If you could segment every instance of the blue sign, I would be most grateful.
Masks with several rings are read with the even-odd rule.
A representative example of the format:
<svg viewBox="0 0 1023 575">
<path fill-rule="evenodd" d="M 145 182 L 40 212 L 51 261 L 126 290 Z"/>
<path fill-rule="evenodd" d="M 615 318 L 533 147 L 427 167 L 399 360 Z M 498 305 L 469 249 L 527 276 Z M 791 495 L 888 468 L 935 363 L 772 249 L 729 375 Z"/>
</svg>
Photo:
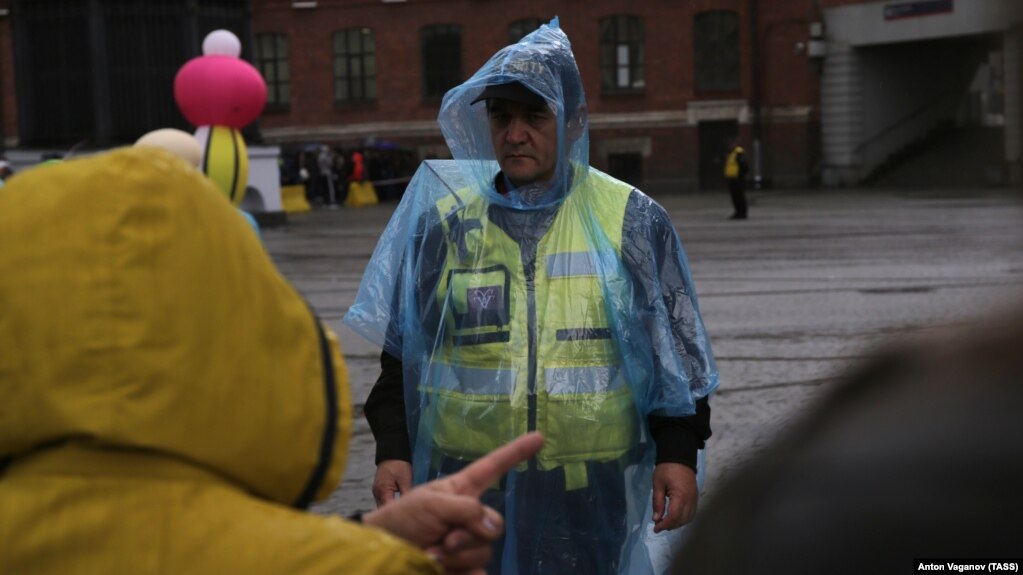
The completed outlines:
<svg viewBox="0 0 1023 575">
<path fill-rule="evenodd" d="M 945 13 L 949 13 L 953 11 L 953 0 L 922 0 L 920 1 L 897 4 L 892 4 L 884 6 L 884 16 L 885 20 L 891 20 L 905 18 L 931 15 Z"/>
</svg>

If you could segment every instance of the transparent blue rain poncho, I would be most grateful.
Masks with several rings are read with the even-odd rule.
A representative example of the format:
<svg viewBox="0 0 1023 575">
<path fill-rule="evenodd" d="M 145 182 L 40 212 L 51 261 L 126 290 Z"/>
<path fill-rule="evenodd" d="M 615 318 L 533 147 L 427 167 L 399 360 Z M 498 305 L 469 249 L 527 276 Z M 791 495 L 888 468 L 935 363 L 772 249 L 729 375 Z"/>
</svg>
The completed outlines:
<svg viewBox="0 0 1023 575">
<path fill-rule="evenodd" d="M 544 450 L 484 495 L 484 500 L 506 515 L 507 531 L 491 573 L 650 573 L 657 537 L 652 533 L 651 480 L 655 453 L 647 422 L 647 415 L 692 415 L 695 401 L 715 390 L 717 375 L 682 248 L 662 209 L 640 192 L 588 166 L 587 108 L 579 74 L 568 39 L 555 20 L 494 55 L 474 76 L 445 95 L 438 119 L 454 160 L 428 160 L 420 166 L 377 246 L 345 323 L 402 362 L 407 422 L 416 484 L 448 474 L 524 432 L 538 429 L 546 438 Z M 486 86 L 519 81 L 545 100 L 557 119 L 557 163 L 553 180 L 497 191 L 501 167 L 491 139 L 486 102 L 474 103 Z M 667 245 L 668 263 L 659 262 L 652 245 Z"/>
</svg>

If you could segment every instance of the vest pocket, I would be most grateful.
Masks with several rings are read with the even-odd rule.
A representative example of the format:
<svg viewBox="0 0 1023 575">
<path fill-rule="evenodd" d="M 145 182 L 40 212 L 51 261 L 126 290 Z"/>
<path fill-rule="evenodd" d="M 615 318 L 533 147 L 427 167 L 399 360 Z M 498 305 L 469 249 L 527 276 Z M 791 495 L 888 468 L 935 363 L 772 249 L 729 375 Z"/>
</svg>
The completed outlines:
<svg viewBox="0 0 1023 575">
<path fill-rule="evenodd" d="M 543 469 L 576 462 L 597 462 L 614 460 L 626 454 L 638 440 L 638 418 L 630 387 L 626 385 L 604 392 L 589 394 L 560 394 L 548 396 L 545 417 L 540 428 L 546 439 L 544 449 L 539 456 Z"/>
<path fill-rule="evenodd" d="M 513 369 L 497 369 L 461 366 L 434 362 L 420 391 L 429 394 L 430 409 L 432 413 L 433 429 L 427 431 L 432 438 L 435 446 L 444 456 L 459 459 L 474 459 L 485 454 L 525 431 L 525 415 L 512 407 L 512 393 L 514 389 L 517 371 Z"/>
</svg>

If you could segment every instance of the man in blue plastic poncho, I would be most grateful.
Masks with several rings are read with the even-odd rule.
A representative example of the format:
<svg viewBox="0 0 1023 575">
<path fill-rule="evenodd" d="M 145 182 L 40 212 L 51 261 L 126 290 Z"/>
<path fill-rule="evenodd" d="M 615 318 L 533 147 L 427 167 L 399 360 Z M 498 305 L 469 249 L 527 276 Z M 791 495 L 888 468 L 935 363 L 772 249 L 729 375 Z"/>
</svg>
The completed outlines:
<svg viewBox="0 0 1023 575">
<path fill-rule="evenodd" d="M 587 110 L 580 76 L 567 38 L 555 21 L 500 51 L 471 78 L 446 94 L 438 120 L 455 160 L 423 162 L 379 243 L 345 323 L 382 347 L 382 373 L 364 408 L 378 445 L 374 495 L 381 506 L 416 484 L 454 471 L 529 429 L 543 432 L 546 447 L 485 494 L 484 500 L 507 515 L 507 535 L 495 550 L 490 573 L 648 573 L 659 560 L 649 549 L 694 516 L 697 500 L 698 452 L 710 434 L 708 395 L 717 387 L 717 375 L 682 246 L 663 208 L 637 190 L 588 166 Z"/>
</svg>

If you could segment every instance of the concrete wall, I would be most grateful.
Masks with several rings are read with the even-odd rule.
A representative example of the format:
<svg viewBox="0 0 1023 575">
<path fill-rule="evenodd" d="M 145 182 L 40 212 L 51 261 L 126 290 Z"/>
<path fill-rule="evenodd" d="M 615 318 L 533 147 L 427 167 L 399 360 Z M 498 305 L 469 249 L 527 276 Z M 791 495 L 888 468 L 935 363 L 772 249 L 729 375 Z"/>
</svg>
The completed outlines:
<svg viewBox="0 0 1023 575">
<path fill-rule="evenodd" d="M 855 184 L 859 179 L 860 160 L 856 155 L 856 148 L 862 141 L 863 93 L 862 62 L 861 55 L 848 43 L 829 41 L 821 85 L 821 106 L 822 184 L 829 187 L 835 187 Z"/>
<path fill-rule="evenodd" d="M 242 208 L 253 213 L 283 213 L 281 198 L 279 162 L 280 148 L 276 146 L 248 146 L 249 162 L 248 192 L 243 200 Z"/>
<path fill-rule="evenodd" d="M 957 0 L 950 12 L 916 17 L 886 20 L 884 9 L 893 2 L 860 3 L 829 8 L 824 13 L 828 49 L 821 86 L 822 160 L 822 181 L 826 186 L 854 185 L 896 150 L 926 135 L 943 120 L 952 117 L 974 71 L 1006 29 L 1023 20 L 1023 3 L 1016 0 Z M 1012 86 L 1007 86 L 1007 99 L 1015 99 Z M 1011 148 L 1008 138 L 1020 139 L 1007 132 L 1007 151 Z"/>
<path fill-rule="evenodd" d="M 1018 0 L 954 0 L 953 11 L 945 13 L 915 17 L 886 20 L 884 13 L 885 7 L 897 3 L 892 1 L 863 3 L 828 9 L 825 14 L 828 38 L 834 41 L 861 46 L 982 34 L 1005 30 L 1011 23 L 1023 20 L 1023 3 Z"/>
</svg>

